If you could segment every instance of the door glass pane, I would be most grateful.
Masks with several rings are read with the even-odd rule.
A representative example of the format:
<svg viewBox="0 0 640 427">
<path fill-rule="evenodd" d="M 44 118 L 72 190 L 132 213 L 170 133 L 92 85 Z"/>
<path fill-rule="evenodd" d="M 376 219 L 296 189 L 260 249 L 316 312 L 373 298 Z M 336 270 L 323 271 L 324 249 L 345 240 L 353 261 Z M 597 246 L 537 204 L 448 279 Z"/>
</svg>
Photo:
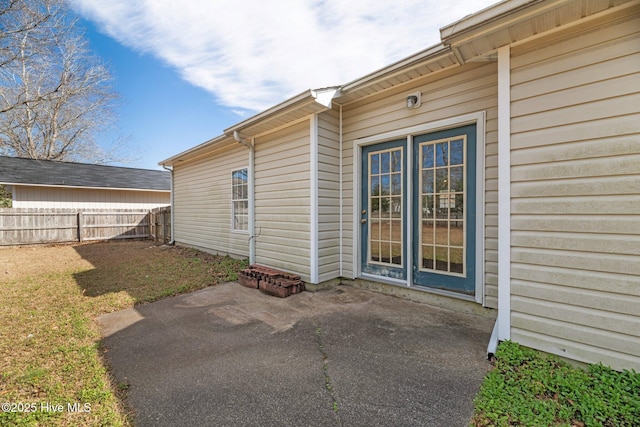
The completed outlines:
<svg viewBox="0 0 640 427">
<path fill-rule="evenodd" d="M 374 261 L 380 261 L 380 242 L 372 239 L 371 244 L 371 260 Z"/>
<path fill-rule="evenodd" d="M 464 244 L 464 221 L 450 221 L 450 246 L 457 246 L 462 247 Z"/>
<path fill-rule="evenodd" d="M 423 170 L 422 175 L 422 192 L 425 193 L 434 193 L 434 176 L 433 169 L 429 169 L 427 170 Z"/>
<path fill-rule="evenodd" d="M 389 151 L 381 153 L 381 173 L 384 174 L 389 174 L 391 169 L 390 168 L 390 159 L 391 157 Z"/>
<path fill-rule="evenodd" d="M 380 194 L 383 195 L 389 195 L 391 194 L 391 190 L 390 175 L 388 174 L 383 174 L 380 178 Z"/>
<path fill-rule="evenodd" d="M 449 163 L 448 154 L 448 144 L 449 143 L 445 142 L 435 144 L 435 152 L 436 166 L 439 167 L 447 166 Z"/>
<path fill-rule="evenodd" d="M 448 169 L 446 168 L 436 169 L 436 192 L 440 193 L 449 191 L 448 182 Z"/>
<path fill-rule="evenodd" d="M 402 252 L 403 248 L 403 208 L 404 204 L 403 197 L 403 152 L 402 147 L 369 153 L 370 175 L 369 201 L 370 211 L 368 225 L 369 229 L 370 251 L 369 262 L 385 264 L 396 266 L 401 266 L 403 262 Z"/>
<path fill-rule="evenodd" d="M 460 192 L 464 191 L 464 173 L 463 175 L 464 170 L 463 167 L 452 167 L 450 170 L 450 192 Z"/>
<path fill-rule="evenodd" d="M 464 139 L 457 139 L 451 142 L 450 151 L 451 149 L 450 156 L 450 165 L 462 165 L 464 162 Z"/>
<path fill-rule="evenodd" d="M 380 224 L 380 220 L 379 220 L 374 219 L 370 220 L 370 231 L 369 236 L 370 234 L 370 239 L 375 240 L 380 240 L 380 228 L 381 230 Z"/>
<path fill-rule="evenodd" d="M 436 217 L 440 219 L 445 219 L 449 217 L 450 197 L 448 193 L 444 193 L 446 194 L 441 194 L 436 197 Z"/>
<path fill-rule="evenodd" d="M 391 152 L 392 158 L 391 171 L 394 172 L 402 172 L 402 154 L 400 150 L 396 150 Z"/>
<path fill-rule="evenodd" d="M 377 196 L 381 195 L 380 190 L 381 192 L 380 183 L 380 177 L 378 176 L 371 176 L 371 186 L 370 184 L 371 191 L 371 195 L 373 196 Z"/>
<path fill-rule="evenodd" d="M 464 252 L 462 248 L 450 248 L 450 271 L 456 273 L 463 273 L 463 260 Z"/>
<path fill-rule="evenodd" d="M 394 195 L 401 195 L 402 193 L 402 175 L 399 173 L 395 173 L 392 175 L 391 182 L 392 180 L 391 187 L 391 194 Z"/>
<path fill-rule="evenodd" d="M 380 223 L 380 240 L 383 241 L 389 242 L 390 240 L 390 235 L 391 231 L 390 228 L 391 224 L 389 220 L 381 220 Z"/>
<path fill-rule="evenodd" d="M 432 221 L 423 221 L 422 224 L 422 243 L 425 244 L 431 244 L 435 243 L 434 228 L 434 222 Z"/>
<path fill-rule="evenodd" d="M 380 160 L 380 155 L 378 154 L 373 154 L 370 156 L 371 168 L 370 166 L 371 173 L 372 175 L 376 175 L 380 173 L 380 164 L 379 166 Z"/>
<path fill-rule="evenodd" d="M 392 244 L 392 257 L 391 262 L 392 264 L 401 265 L 402 263 L 402 246 L 399 244 Z"/>
<path fill-rule="evenodd" d="M 423 169 L 432 169 L 434 166 L 434 147 L 433 143 L 428 145 L 423 145 L 422 148 L 422 161 L 421 161 Z"/>
<path fill-rule="evenodd" d="M 391 217 L 394 218 L 400 218 L 402 213 L 402 198 L 400 197 L 392 197 L 391 200 Z"/>
<path fill-rule="evenodd" d="M 435 224 L 436 225 L 435 232 L 435 243 L 442 245 L 449 245 L 449 237 L 448 233 L 449 229 L 447 221 L 436 221 Z"/>
<path fill-rule="evenodd" d="M 425 269 L 430 269 L 430 270 L 434 269 L 434 247 L 432 246 L 427 246 L 423 245 L 422 248 L 422 268 Z"/>
<path fill-rule="evenodd" d="M 420 196 L 422 213 L 422 219 L 419 223 L 422 228 L 419 235 L 422 258 L 421 269 L 456 275 L 465 274 L 464 254 L 466 250 L 465 241 L 465 191 L 466 167 L 465 163 L 466 136 L 457 136 L 434 141 L 428 141 L 420 144 L 419 155 Z"/>
<path fill-rule="evenodd" d="M 445 272 L 449 271 L 449 267 L 448 262 L 449 256 L 448 254 L 449 248 L 445 246 L 435 246 L 435 270 L 445 271 Z"/>
<path fill-rule="evenodd" d="M 380 216 L 380 199 L 377 197 L 373 197 L 371 198 L 370 217 L 373 218 L 379 218 Z"/>
<path fill-rule="evenodd" d="M 452 203 L 455 205 L 451 208 L 450 217 L 451 219 L 462 220 L 464 219 L 464 194 L 456 194 L 452 199 Z"/>
<path fill-rule="evenodd" d="M 381 216 L 382 218 L 386 218 L 390 217 L 391 207 L 391 198 L 389 197 L 381 197 L 380 200 L 380 204 Z"/>
<path fill-rule="evenodd" d="M 422 208 L 423 218 L 433 218 L 435 217 L 434 208 L 434 196 L 432 195 L 423 195 L 422 198 Z"/>
</svg>

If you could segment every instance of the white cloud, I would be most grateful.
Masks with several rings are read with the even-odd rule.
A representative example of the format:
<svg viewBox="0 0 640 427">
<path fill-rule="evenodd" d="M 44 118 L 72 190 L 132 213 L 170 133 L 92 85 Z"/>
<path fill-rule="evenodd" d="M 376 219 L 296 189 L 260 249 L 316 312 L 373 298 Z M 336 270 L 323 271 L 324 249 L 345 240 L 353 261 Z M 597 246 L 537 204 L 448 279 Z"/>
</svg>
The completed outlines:
<svg viewBox="0 0 640 427">
<path fill-rule="evenodd" d="M 439 28 L 492 4 L 494 0 L 253 0 L 184 0 L 177 2 L 173 0 L 71 0 L 75 10 L 98 25 L 101 30 L 130 48 L 153 55 L 175 68 L 183 79 L 214 94 L 220 104 L 236 109 L 260 111 L 306 89 L 343 84 L 439 42 Z"/>
</svg>

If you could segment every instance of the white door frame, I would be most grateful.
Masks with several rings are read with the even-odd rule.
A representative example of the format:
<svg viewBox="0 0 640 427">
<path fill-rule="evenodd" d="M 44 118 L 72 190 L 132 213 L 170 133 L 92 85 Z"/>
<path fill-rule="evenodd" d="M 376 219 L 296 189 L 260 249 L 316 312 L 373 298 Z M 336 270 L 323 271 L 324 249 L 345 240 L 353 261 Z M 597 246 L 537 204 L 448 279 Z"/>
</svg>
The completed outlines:
<svg viewBox="0 0 640 427">
<path fill-rule="evenodd" d="M 361 237 L 360 216 L 361 182 L 360 173 L 362 165 L 361 155 L 363 147 L 370 145 L 401 138 L 407 138 L 407 176 L 411 177 L 412 158 L 413 154 L 412 146 L 413 136 L 471 124 L 476 125 L 476 205 L 476 246 L 475 250 L 476 258 L 475 296 L 471 297 L 453 292 L 420 287 L 416 289 L 474 301 L 484 305 L 484 275 L 485 211 L 484 207 L 485 197 L 485 128 L 486 114 L 484 110 L 472 113 L 400 129 L 354 140 L 353 147 L 353 249 L 353 261 L 355 278 L 364 278 L 391 284 L 412 287 L 413 280 L 411 267 L 407 269 L 407 280 L 392 279 L 363 273 L 361 263 Z M 413 259 L 413 245 L 411 233 L 407 233 L 407 260 Z M 407 205 L 408 212 L 412 212 L 412 198 L 408 196 Z M 407 194 L 411 194 L 412 188 L 411 179 L 407 179 Z"/>
</svg>

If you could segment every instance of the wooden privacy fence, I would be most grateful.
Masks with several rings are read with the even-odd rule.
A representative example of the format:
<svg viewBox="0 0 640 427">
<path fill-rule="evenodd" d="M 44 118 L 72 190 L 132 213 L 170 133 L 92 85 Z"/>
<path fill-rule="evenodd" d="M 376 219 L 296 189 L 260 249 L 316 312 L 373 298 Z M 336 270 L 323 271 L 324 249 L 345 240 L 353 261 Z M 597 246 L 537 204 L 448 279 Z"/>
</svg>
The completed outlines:
<svg viewBox="0 0 640 427">
<path fill-rule="evenodd" d="M 166 207 L 164 207 L 153 209 L 150 213 L 150 225 L 151 227 L 150 236 L 156 243 L 160 242 L 164 244 L 171 242 L 171 206 Z"/>
<path fill-rule="evenodd" d="M 1 208 L 0 213 L 0 245 L 12 245 L 46 243 L 60 243 L 65 242 L 122 239 L 151 238 L 151 212 L 147 210 L 100 210 L 8 208 Z"/>
</svg>

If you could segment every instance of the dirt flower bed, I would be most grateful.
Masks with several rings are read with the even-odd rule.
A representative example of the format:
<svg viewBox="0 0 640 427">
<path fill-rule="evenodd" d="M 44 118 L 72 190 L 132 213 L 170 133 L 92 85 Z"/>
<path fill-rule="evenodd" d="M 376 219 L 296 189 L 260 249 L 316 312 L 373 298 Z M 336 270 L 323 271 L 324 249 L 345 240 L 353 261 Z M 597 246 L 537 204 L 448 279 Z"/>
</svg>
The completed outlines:
<svg viewBox="0 0 640 427">
<path fill-rule="evenodd" d="M 187 248 L 152 245 L 150 241 L 130 241 L 67 245 L 0 248 L 0 404 L 0 425 L 114 426 L 129 425 L 129 419 L 118 395 L 123 391 L 112 383 L 101 357 L 100 331 L 94 319 L 102 314 L 228 281 L 236 280 L 238 271 L 246 266 L 246 262 L 208 254 Z"/>
</svg>

